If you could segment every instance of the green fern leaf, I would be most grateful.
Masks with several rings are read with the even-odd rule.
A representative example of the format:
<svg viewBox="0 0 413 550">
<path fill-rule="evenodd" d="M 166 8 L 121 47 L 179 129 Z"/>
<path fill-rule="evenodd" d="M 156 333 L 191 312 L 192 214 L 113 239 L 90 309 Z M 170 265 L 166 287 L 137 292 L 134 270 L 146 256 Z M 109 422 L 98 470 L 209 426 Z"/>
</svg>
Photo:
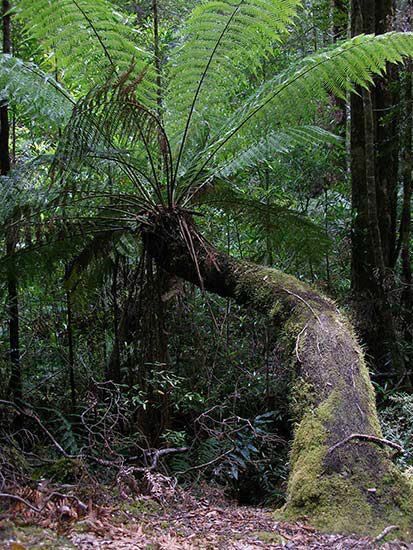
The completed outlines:
<svg viewBox="0 0 413 550">
<path fill-rule="evenodd" d="M 240 107 L 234 109 L 231 116 L 224 112 L 221 118 L 221 128 L 217 118 L 215 135 L 207 138 L 205 146 L 199 143 L 192 146 L 197 148 L 198 158 L 193 152 L 187 154 L 188 161 L 185 168 L 193 174 L 192 181 L 198 181 L 199 175 L 207 173 L 206 167 L 210 165 L 210 170 L 232 151 L 243 151 L 252 141 L 256 144 L 267 137 L 271 130 L 279 132 L 286 128 L 300 124 L 313 123 L 322 104 L 327 104 L 331 93 L 344 98 L 348 92 L 355 91 L 357 86 L 368 87 L 373 81 L 373 76 L 383 74 L 388 63 L 398 63 L 413 55 L 413 32 L 399 33 L 395 32 L 378 36 L 362 35 L 342 43 L 330 49 L 308 56 L 291 69 L 267 81 L 254 92 L 248 99 L 242 98 Z M 185 181 L 180 199 L 188 202 L 190 197 L 184 197 L 190 188 L 192 193 L 195 189 Z M 199 169 L 194 169 L 194 159 Z"/>
<path fill-rule="evenodd" d="M 213 119 L 215 115 L 224 112 L 226 103 L 230 103 L 247 81 L 249 76 L 257 72 L 266 56 L 270 55 L 274 44 L 280 41 L 296 12 L 300 0 L 243 0 L 239 2 L 233 0 L 205 1 L 195 8 L 182 30 L 181 45 L 171 57 L 171 82 L 166 102 L 169 110 L 174 113 L 174 123 L 168 131 L 175 136 L 174 143 L 179 142 L 197 90 L 203 80 L 201 93 L 196 102 L 196 120 Z"/>
<path fill-rule="evenodd" d="M 275 242 L 278 249 L 284 247 L 303 257 L 311 256 L 317 259 L 325 253 L 329 246 L 330 242 L 323 228 L 319 226 L 303 214 L 293 210 L 284 205 L 266 201 L 253 197 L 248 190 L 236 189 L 234 185 L 227 184 L 220 182 L 211 192 L 202 196 L 202 204 L 217 208 L 246 223 L 255 228 L 263 242 L 270 237 Z"/>
<path fill-rule="evenodd" d="M 68 121 L 73 105 L 71 97 L 67 91 L 49 75 L 43 72 L 39 67 L 32 63 L 27 63 L 17 58 L 3 54 L 0 58 L 0 103 L 8 103 L 15 109 L 19 109 L 19 118 L 29 125 L 35 123 L 41 125 L 44 130 L 55 130 L 64 126 Z"/>
<path fill-rule="evenodd" d="M 291 153 L 293 148 L 327 144 L 333 144 L 338 146 L 342 143 L 342 139 L 330 132 L 319 127 L 308 125 L 298 127 L 292 127 L 279 131 L 270 132 L 264 137 L 256 143 L 248 144 L 243 150 L 232 152 L 231 150 L 227 158 L 219 165 L 215 168 L 214 175 L 218 177 L 229 178 L 249 168 L 253 168 L 267 161 L 271 161 L 278 155 Z"/>
<path fill-rule="evenodd" d="M 128 71 L 133 64 L 135 76 L 145 74 L 138 91 L 139 100 L 146 104 L 155 105 L 156 95 L 156 88 L 151 56 L 141 48 L 137 40 L 138 36 L 129 26 L 125 17 L 106 0 L 19 0 L 20 15 L 32 37 L 41 44 L 47 56 L 47 67 L 58 71 L 65 82 L 77 90 L 81 87 L 86 92 L 94 84 L 107 80 L 108 76 L 116 72 L 120 74 Z"/>
</svg>

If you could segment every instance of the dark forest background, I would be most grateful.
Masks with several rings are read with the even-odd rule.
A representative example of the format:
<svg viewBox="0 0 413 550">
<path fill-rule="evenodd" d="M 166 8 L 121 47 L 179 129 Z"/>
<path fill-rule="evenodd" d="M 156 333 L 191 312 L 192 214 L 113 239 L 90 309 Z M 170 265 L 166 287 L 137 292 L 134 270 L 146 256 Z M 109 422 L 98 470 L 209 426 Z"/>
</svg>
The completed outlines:
<svg viewBox="0 0 413 550">
<path fill-rule="evenodd" d="M 63 224 L 40 209 L 51 184 L 44 176 L 61 134 L 58 104 L 50 102 L 39 88 L 21 102 L 8 101 L 8 91 L 33 86 L 29 81 L 15 84 L 0 60 L 0 201 L 2 261 L 0 291 L 0 488 L 48 476 L 57 484 L 95 478 L 111 484 L 129 463 L 149 468 L 159 456 L 162 470 L 186 485 L 206 480 L 219 486 L 242 503 L 283 503 L 288 472 L 288 443 L 294 423 L 287 404 L 288 380 L 281 338 L 267 320 L 229 300 L 208 294 L 159 269 L 129 232 L 91 231 L 86 211 Z M 331 95 L 328 105 L 321 105 L 315 123 L 341 138 L 333 143 L 300 142 L 269 159 L 245 167 L 236 177 L 235 192 L 217 205 L 212 200 L 200 207 L 199 225 L 205 236 L 224 252 L 287 272 L 317 287 L 349 313 L 363 345 L 377 394 L 385 436 L 409 450 L 400 460 L 405 468 L 413 465 L 413 308 L 411 209 L 412 187 L 412 64 L 391 67 L 385 77 L 377 77 L 368 104 L 360 93 L 348 95 L 347 100 Z M 263 71 L 279 70 L 348 36 L 412 29 L 413 8 L 410 0 L 367 1 L 323 0 L 305 1 L 289 39 L 268 56 Z M 162 65 L 177 27 L 196 2 L 173 0 L 140 2 L 112 1 L 127 17 L 125 24 L 136 30 L 150 49 L 157 48 L 157 59 Z M 60 81 L 60 56 L 46 58 L 9 1 L 3 0 L 3 52 L 46 67 Z M 70 89 L 76 93 L 76 74 L 69 77 Z M 86 455 L 84 463 L 70 457 Z M 43 123 L 54 117 L 56 124 Z"/>
</svg>

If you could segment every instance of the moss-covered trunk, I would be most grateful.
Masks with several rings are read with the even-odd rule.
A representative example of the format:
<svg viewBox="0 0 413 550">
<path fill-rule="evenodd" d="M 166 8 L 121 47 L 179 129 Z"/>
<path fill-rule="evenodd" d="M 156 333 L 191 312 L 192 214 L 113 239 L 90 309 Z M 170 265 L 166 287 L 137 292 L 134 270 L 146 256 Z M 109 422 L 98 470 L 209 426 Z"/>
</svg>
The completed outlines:
<svg viewBox="0 0 413 550">
<path fill-rule="evenodd" d="M 281 513 L 283 517 L 290 519 L 305 516 L 317 527 L 335 531 L 366 533 L 377 532 L 391 524 L 399 526 L 403 536 L 410 537 L 410 530 L 413 526 L 413 493 L 409 483 L 392 463 L 389 449 L 371 441 L 352 440 L 334 449 L 331 448 L 352 434 L 382 437 L 376 410 L 374 392 L 359 344 L 347 319 L 337 308 L 333 302 L 297 279 L 274 269 L 267 268 L 234 259 L 217 251 L 199 235 L 191 220 L 173 212 L 167 212 L 153 220 L 153 225 L 144 232 L 144 241 L 150 254 L 166 270 L 219 295 L 235 299 L 239 304 L 249 306 L 269 316 L 283 331 L 290 358 L 293 382 L 291 387 L 290 400 L 296 426 L 292 449 L 287 503 Z"/>
</svg>

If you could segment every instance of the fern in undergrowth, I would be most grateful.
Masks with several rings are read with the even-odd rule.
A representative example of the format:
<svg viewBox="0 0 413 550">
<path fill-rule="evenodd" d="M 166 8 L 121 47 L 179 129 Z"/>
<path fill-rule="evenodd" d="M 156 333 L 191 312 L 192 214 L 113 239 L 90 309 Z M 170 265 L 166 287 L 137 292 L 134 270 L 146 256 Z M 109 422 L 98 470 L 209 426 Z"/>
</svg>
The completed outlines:
<svg viewBox="0 0 413 550">
<path fill-rule="evenodd" d="M 18 0 L 19 14 L 32 38 L 40 43 L 46 55 L 46 66 L 58 71 L 64 81 L 71 85 L 76 90 L 80 89 L 87 90 L 93 85 L 106 80 L 113 73 L 121 74 L 134 65 L 134 75 L 145 75 L 139 90 L 140 99 L 150 105 L 155 105 L 156 90 L 151 57 L 139 44 L 139 34 L 130 27 L 126 17 L 109 0 Z"/>
<path fill-rule="evenodd" d="M 47 130 L 55 130 L 65 125 L 69 119 L 73 105 L 71 96 L 53 77 L 44 72 L 36 65 L 3 53 L 0 57 L 0 103 L 7 103 L 18 110 L 20 122 L 22 119 L 27 125 L 38 124 Z"/>
<path fill-rule="evenodd" d="M 302 257 L 311 257 L 316 260 L 321 258 L 329 247 L 330 243 L 324 229 L 313 222 L 305 215 L 292 209 L 288 204 L 283 205 L 274 201 L 270 201 L 254 196 L 251 189 L 242 189 L 228 183 L 220 182 L 211 193 L 206 193 L 201 199 L 202 204 L 218 209 L 229 214 L 234 218 L 246 223 L 255 229 L 258 237 L 264 242 L 269 239 L 276 244 L 277 251 L 283 248 L 287 250 L 293 250 Z"/>
<path fill-rule="evenodd" d="M 127 232 L 127 230 L 120 229 L 116 230 L 103 231 L 94 235 L 87 241 L 83 245 L 80 252 L 70 261 L 65 277 L 65 288 L 71 291 L 75 290 L 80 283 L 87 288 L 96 288 L 98 280 L 103 283 L 108 275 L 112 274 L 114 263 L 114 255 L 129 257 L 134 256 L 139 256 L 139 243 L 135 237 Z"/>
<path fill-rule="evenodd" d="M 404 467 L 413 468 L 413 396 L 405 393 L 396 393 L 390 396 L 388 405 L 380 412 L 381 422 L 384 435 L 386 438 L 399 444 L 403 447 L 406 453 L 401 455 L 398 459 L 399 463 Z"/>
</svg>

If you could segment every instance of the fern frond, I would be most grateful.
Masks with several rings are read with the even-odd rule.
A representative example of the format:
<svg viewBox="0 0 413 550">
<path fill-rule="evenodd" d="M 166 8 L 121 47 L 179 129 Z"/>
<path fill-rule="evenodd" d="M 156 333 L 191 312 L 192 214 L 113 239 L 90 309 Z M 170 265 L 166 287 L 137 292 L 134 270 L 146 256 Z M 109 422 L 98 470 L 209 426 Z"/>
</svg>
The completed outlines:
<svg viewBox="0 0 413 550">
<path fill-rule="evenodd" d="M 214 170 L 214 176 L 229 178 L 246 169 L 255 167 L 265 162 L 271 162 L 277 155 L 290 153 L 294 148 L 328 144 L 340 145 L 342 139 L 330 132 L 319 127 L 310 125 L 293 127 L 280 131 L 271 131 L 256 143 L 249 144 L 238 152 L 230 153 L 227 159 L 223 160 L 222 164 L 218 165 Z M 209 174 L 207 178 L 212 178 Z"/>
<path fill-rule="evenodd" d="M 221 182 L 210 192 L 201 197 L 202 204 L 217 208 L 246 223 L 255 228 L 264 241 L 269 237 L 276 243 L 278 248 L 284 247 L 303 256 L 312 255 L 318 257 L 323 254 L 330 244 L 324 229 L 313 222 L 303 214 L 283 205 L 252 196 L 250 190 L 238 189 L 232 185 Z"/>
<path fill-rule="evenodd" d="M 139 100 L 148 105 L 155 105 L 156 89 L 153 71 L 151 67 L 151 58 L 139 45 L 137 41 L 138 36 L 127 24 L 126 18 L 107 0 L 19 0 L 20 15 L 32 37 L 41 44 L 47 56 L 47 64 L 60 73 L 64 81 L 77 89 L 81 86 L 86 92 L 92 86 L 107 79 L 114 72 L 120 74 L 128 70 L 133 63 L 135 75 L 145 74 L 145 79 L 139 89 Z"/>
<path fill-rule="evenodd" d="M 163 193 L 171 176 L 172 162 L 168 139 L 161 125 L 154 114 L 135 99 L 136 82 L 130 82 L 128 73 L 120 78 L 94 89 L 76 105 L 56 155 L 52 170 L 53 178 L 66 187 L 70 185 L 70 192 L 76 191 L 76 178 L 85 167 L 107 176 L 109 184 L 119 175 L 118 181 L 123 181 L 122 193 L 134 192 L 134 204 L 149 207 L 154 204 L 163 203 L 166 198 Z M 92 187 L 91 180 L 87 177 L 80 191 L 89 191 Z M 100 180 L 97 187 L 102 193 L 105 189 Z"/>
<path fill-rule="evenodd" d="M 13 107 L 19 109 L 19 118 L 24 120 L 28 124 L 35 122 L 45 129 L 55 130 L 64 126 L 69 119 L 73 104 L 70 94 L 52 77 L 44 72 L 34 63 L 28 63 L 4 53 L 0 58 L 0 103 L 8 103 Z"/>
<path fill-rule="evenodd" d="M 196 181 L 207 165 L 212 164 L 229 149 L 236 150 L 244 148 L 251 135 L 258 141 L 268 134 L 271 127 L 267 121 L 274 121 L 273 125 L 280 129 L 299 124 L 311 123 L 315 118 L 321 104 L 326 103 L 331 94 L 341 97 L 360 86 L 365 88 L 373 82 L 373 76 L 383 74 L 388 63 L 398 63 L 413 55 L 413 32 L 400 33 L 394 32 L 378 36 L 361 35 L 322 52 L 306 57 L 293 69 L 281 74 L 266 82 L 236 109 L 230 117 L 223 117 L 223 125 L 201 153 L 205 160 L 199 167 L 199 171 L 194 173 L 193 181 Z"/>
<path fill-rule="evenodd" d="M 181 45 L 171 59 L 171 81 L 166 103 L 169 110 L 174 112 L 174 125 L 168 130 L 175 135 L 174 143 L 179 143 L 198 88 L 202 85 L 195 107 L 196 119 L 213 121 L 215 114 L 221 115 L 225 108 L 225 104 L 230 102 L 247 82 L 250 75 L 257 73 L 265 57 L 271 54 L 275 43 L 279 42 L 295 14 L 300 0 L 215 0 L 202 3 L 194 9 L 182 31 Z"/>
<path fill-rule="evenodd" d="M 87 271 L 93 263 L 108 257 L 113 249 L 113 245 L 116 239 L 120 237 L 120 232 L 112 231 L 105 231 L 93 237 L 89 242 L 87 242 L 81 251 L 70 263 L 65 276 L 65 287 L 70 290 L 73 290 L 79 282 L 83 273 Z"/>
<path fill-rule="evenodd" d="M 128 228 L 109 231 L 103 231 L 93 236 L 90 240 L 85 242 L 80 252 L 70 262 L 65 277 L 65 287 L 72 291 L 76 289 L 81 282 L 83 286 L 94 288 L 97 280 L 104 281 L 107 276 L 113 271 L 113 257 L 114 251 L 123 256 L 128 257 L 138 254 L 139 240 L 130 234 Z"/>
</svg>

